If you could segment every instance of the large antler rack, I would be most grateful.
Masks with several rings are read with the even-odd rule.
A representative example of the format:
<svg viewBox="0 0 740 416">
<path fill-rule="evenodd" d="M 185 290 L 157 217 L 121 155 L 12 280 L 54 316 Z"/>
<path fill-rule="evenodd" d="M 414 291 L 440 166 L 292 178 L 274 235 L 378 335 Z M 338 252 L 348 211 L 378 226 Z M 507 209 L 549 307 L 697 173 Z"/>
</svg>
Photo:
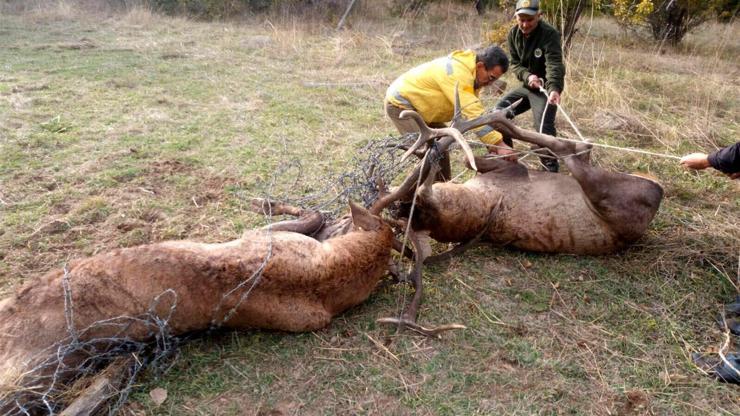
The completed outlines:
<svg viewBox="0 0 740 416">
<path fill-rule="evenodd" d="M 421 116 L 413 110 L 405 110 L 400 114 L 399 118 L 406 120 L 413 119 L 418 125 L 420 132 L 419 138 L 402 156 L 401 161 L 405 160 L 423 145 L 431 146 L 435 139 L 449 136 L 460 145 L 466 157 L 474 170 L 478 170 L 475 165 L 474 156 L 471 148 L 467 143 L 459 130 L 451 127 L 439 128 L 432 128 L 428 127 Z"/>
<path fill-rule="evenodd" d="M 502 109 L 498 109 L 484 114 L 476 118 L 468 120 L 463 119 L 461 114 L 456 111 L 456 115 L 451 124 L 450 128 L 453 128 L 463 133 L 481 126 L 490 125 L 503 134 L 519 140 L 537 145 L 541 147 L 548 148 L 558 155 L 565 155 L 573 153 L 573 145 L 548 135 L 524 129 L 517 126 L 510 120 L 506 116 L 507 113 L 515 108 L 521 103 L 522 99 L 513 103 L 510 107 Z M 587 145 L 583 145 L 585 150 L 591 147 Z"/>
<path fill-rule="evenodd" d="M 428 127 L 417 113 L 410 110 L 403 111 L 400 117 L 406 119 L 410 118 L 416 121 L 420 128 L 420 137 L 407 151 L 402 158 L 406 158 L 424 144 L 436 143 L 436 147 L 429 145 L 426 151 L 429 155 L 416 165 L 410 175 L 406 177 L 402 184 L 392 192 L 378 199 L 370 208 L 370 212 L 377 216 L 384 209 L 394 202 L 413 192 L 420 176 L 426 178 L 432 166 L 431 160 L 447 151 L 450 145 L 456 142 L 460 144 L 472 168 L 477 170 L 472 150 L 458 130 L 450 127 L 434 129 Z"/>
<path fill-rule="evenodd" d="M 406 110 L 400 114 L 399 118 L 408 120 L 410 118 L 414 120 L 418 126 L 420 133 L 419 137 L 415 143 L 408 149 L 401 159 L 403 161 L 412 154 L 424 144 L 431 145 L 435 139 L 442 137 L 449 136 L 453 138 L 461 147 L 472 168 L 477 171 L 472 150 L 461 134 L 465 131 L 454 127 L 438 128 L 430 128 L 419 114 L 414 111 Z M 454 119 L 461 119 L 461 108 L 459 94 L 459 84 L 455 84 Z M 442 150 L 446 151 L 449 144 Z"/>
<path fill-rule="evenodd" d="M 391 204 L 407 195 L 413 191 L 420 175 L 423 179 L 428 175 L 431 167 L 430 160 L 446 152 L 449 147 L 456 142 L 460 145 L 472 169 L 477 171 L 473 151 L 465 140 L 460 129 L 454 126 L 442 128 L 430 128 L 418 113 L 412 110 L 405 110 L 398 117 L 405 120 L 414 119 L 419 129 L 419 137 L 404 154 L 400 160 L 405 161 L 411 154 L 415 154 L 422 146 L 427 145 L 426 151 L 428 155 L 423 161 L 417 164 L 412 172 L 395 191 L 380 198 L 371 206 L 370 212 L 376 215 Z M 458 87 L 456 84 L 455 95 L 455 105 L 454 112 L 456 120 L 461 113 Z M 436 146 L 431 145 L 436 143 Z"/>
</svg>

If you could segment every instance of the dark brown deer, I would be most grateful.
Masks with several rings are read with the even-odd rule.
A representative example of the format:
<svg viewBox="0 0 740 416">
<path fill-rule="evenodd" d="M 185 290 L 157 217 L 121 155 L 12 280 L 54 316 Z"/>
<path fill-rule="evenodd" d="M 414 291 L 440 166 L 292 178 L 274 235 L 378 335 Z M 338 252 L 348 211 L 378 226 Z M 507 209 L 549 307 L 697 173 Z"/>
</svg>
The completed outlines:
<svg viewBox="0 0 740 416">
<path fill-rule="evenodd" d="M 146 341 L 154 339 L 157 328 L 153 328 L 152 318 L 165 323 L 171 336 L 217 327 L 240 329 L 263 328 L 296 332 L 315 330 L 326 326 L 335 315 L 364 301 L 387 271 L 394 237 L 390 226 L 361 207 L 351 204 L 351 219 L 343 219 L 333 224 L 325 224 L 320 214 L 265 203 L 260 204 L 276 212 L 300 215 L 299 220 L 285 221 L 262 229 L 247 231 L 240 239 L 220 244 L 206 244 L 187 241 L 172 241 L 116 250 L 70 263 L 64 270 L 53 271 L 24 285 L 15 295 L 0 302 L 0 405 L 4 394 L 31 372 L 42 373 L 57 372 L 59 382 L 65 378 L 64 368 L 74 369 L 85 357 L 85 352 L 77 350 L 58 358 L 56 354 L 74 343 L 90 343 L 98 353 L 105 352 L 108 343 L 121 340 Z M 48 386 L 43 383 L 29 388 L 43 392 Z M 319 234 L 320 240 L 303 234 Z M 0 406 L 4 412 L 10 412 L 7 407 Z"/>
<path fill-rule="evenodd" d="M 415 208 L 411 216 L 412 229 L 416 234 L 427 233 L 437 241 L 464 243 L 479 239 L 528 251 L 593 255 L 612 253 L 636 241 L 643 235 L 658 209 L 663 195 L 662 187 L 654 181 L 634 175 L 608 172 L 590 164 L 590 145 L 570 142 L 519 128 L 505 117 L 505 111 L 499 110 L 469 121 L 456 119 L 450 128 L 430 130 L 416 113 L 406 112 L 402 115 L 416 120 L 421 132 L 419 139 L 406 153 L 418 153 L 421 145 L 436 142 L 435 146 L 428 146 L 424 162 L 434 158 L 433 154 L 445 151 L 463 132 L 485 124 L 492 125 L 505 135 L 549 149 L 553 155 L 563 160 L 571 175 L 529 170 L 524 165 L 493 158 L 475 157 L 472 161 L 467 151 L 468 166 L 477 168 L 478 174 L 464 183 L 432 182 L 434 168 L 428 163 L 421 162 L 398 189 L 381 200 L 375 209 L 382 209 L 399 199 L 411 200 L 415 191 Z M 414 299 L 401 319 L 395 321 L 413 326 L 420 297 L 421 282 L 420 271 L 427 249 L 420 246 L 420 238 L 411 238 L 418 244 L 415 276 L 417 289 Z M 425 182 L 417 190 L 415 185 L 421 178 Z"/>
</svg>

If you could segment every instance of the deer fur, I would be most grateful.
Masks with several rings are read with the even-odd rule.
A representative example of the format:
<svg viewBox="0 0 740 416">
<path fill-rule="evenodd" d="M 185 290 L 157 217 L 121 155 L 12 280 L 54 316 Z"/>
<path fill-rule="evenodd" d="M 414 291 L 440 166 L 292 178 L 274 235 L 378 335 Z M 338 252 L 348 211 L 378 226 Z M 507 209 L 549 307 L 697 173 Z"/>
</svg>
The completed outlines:
<svg viewBox="0 0 740 416">
<path fill-rule="evenodd" d="M 511 137 L 550 149 L 554 154 L 562 158 L 571 175 L 530 170 L 523 165 L 493 158 L 475 158 L 478 174 L 464 183 L 425 183 L 419 190 L 412 226 L 415 231 L 428 231 L 433 239 L 444 242 L 465 242 L 480 235 L 490 242 L 510 245 L 527 251 L 580 254 L 604 254 L 616 251 L 634 242 L 643 235 L 658 209 L 663 195 L 662 187 L 654 181 L 633 175 L 609 172 L 590 165 L 588 144 L 575 144 L 544 135 L 520 129 L 507 120 L 500 118 L 494 120 L 496 127 Z"/>
<path fill-rule="evenodd" d="M 186 241 L 172 241 L 116 250 L 85 259 L 70 262 L 66 270 L 53 271 L 24 285 L 15 295 L 0 302 L 0 386 L 17 382 L 19 375 L 56 352 L 56 346 L 77 338 L 80 342 L 125 337 L 134 341 L 148 341 L 154 338 L 151 327 L 136 321 L 125 327 L 95 324 L 120 317 L 139 317 L 149 314 L 166 319 L 170 335 L 176 335 L 206 329 L 214 325 L 235 329 L 262 328 L 295 332 L 316 330 L 327 325 L 334 316 L 366 299 L 387 270 L 394 235 L 390 227 L 364 209 L 351 203 L 352 225 L 342 227 L 341 235 L 330 235 L 324 242 L 291 230 L 295 222 L 276 223 L 273 227 L 248 231 L 239 239 L 221 244 L 208 244 Z M 260 276 L 246 300 L 241 297 L 252 285 L 248 283 L 239 290 L 231 291 L 255 274 Z M 308 216 L 309 229 L 328 228 L 315 216 Z M 65 357 L 65 365 L 73 367 L 83 357 Z M 66 306 L 73 314 L 65 313 L 65 293 L 70 294 Z"/>
</svg>

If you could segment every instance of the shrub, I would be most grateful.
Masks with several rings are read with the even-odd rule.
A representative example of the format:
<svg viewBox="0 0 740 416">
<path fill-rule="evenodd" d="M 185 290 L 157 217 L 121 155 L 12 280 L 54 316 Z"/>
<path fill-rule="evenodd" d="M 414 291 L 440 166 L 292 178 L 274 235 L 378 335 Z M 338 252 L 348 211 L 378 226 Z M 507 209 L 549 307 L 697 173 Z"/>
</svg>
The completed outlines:
<svg viewBox="0 0 740 416">
<path fill-rule="evenodd" d="M 498 22 L 484 23 L 483 32 L 483 40 L 485 44 L 490 44 L 502 46 L 506 44 L 509 30 L 515 25 L 514 19 L 502 22 Z"/>
<path fill-rule="evenodd" d="M 557 26 L 561 32 L 563 52 L 567 54 L 570 48 L 572 37 L 578 30 L 576 25 L 584 9 L 594 3 L 594 0 L 561 0 L 555 1 L 541 1 L 541 8 L 547 20 Z"/>
<path fill-rule="evenodd" d="M 262 12 L 268 9 L 272 4 L 273 0 L 149 0 L 153 9 L 170 15 L 185 14 L 196 18 L 205 19 L 217 19 L 237 16 L 250 12 Z"/>
<path fill-rule="evenodd" d="M 644 24 L 647 20 L 647 18 L 654 10 L 653 0 L 612 0 L 613 15 L 620 24 L 626 26 L 632 26 Z"/>
<path fill-rule="evenodd" d="M 692 30 L 708 20 L 714 18 L 729 20 L 738 13 L 738 0 L 604 0 L 602 6 L 611 13 L 622 26 L 632 28 L 647 26 L 650 30 L 654 39 L 674 45 L 680 43 L 684 36 Z"/>
</svg>

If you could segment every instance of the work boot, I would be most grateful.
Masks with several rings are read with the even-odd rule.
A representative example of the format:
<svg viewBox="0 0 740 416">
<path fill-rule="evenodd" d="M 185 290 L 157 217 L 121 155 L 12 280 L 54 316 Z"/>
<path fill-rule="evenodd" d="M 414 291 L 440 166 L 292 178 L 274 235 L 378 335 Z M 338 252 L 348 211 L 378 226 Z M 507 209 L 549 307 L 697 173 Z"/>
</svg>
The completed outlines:
<svg viewBox="0 0 740 416">
<path fill-rule="evenodd" d="M 540 161 L 542 166 L 542 170 L 551 172 L 556 173 L 559 171 L 559 163 L 557 159 L 550 157 L 540 157 Z"/>
<path fill-rule="evenodd" d="M 740 354 L 736 353 L 729 353 L 725 354 L 725 362 L 717 354 L 701 354 L 695 351 L 692 355 L 693 362 L 701 369 L 721 382 L 740 384 L 740 376 L 735 369 L 740 365 Z"/>
<path fill-rule="evenodd" d="M 720 313 L 716 318 L 716 321 L 722 331 L 729 330 L 734 335 L 740 337 L 740 295 L 738 295 L 734 301 L 734 302 L 724 305 L 724 313 Z"/>
</svg>

